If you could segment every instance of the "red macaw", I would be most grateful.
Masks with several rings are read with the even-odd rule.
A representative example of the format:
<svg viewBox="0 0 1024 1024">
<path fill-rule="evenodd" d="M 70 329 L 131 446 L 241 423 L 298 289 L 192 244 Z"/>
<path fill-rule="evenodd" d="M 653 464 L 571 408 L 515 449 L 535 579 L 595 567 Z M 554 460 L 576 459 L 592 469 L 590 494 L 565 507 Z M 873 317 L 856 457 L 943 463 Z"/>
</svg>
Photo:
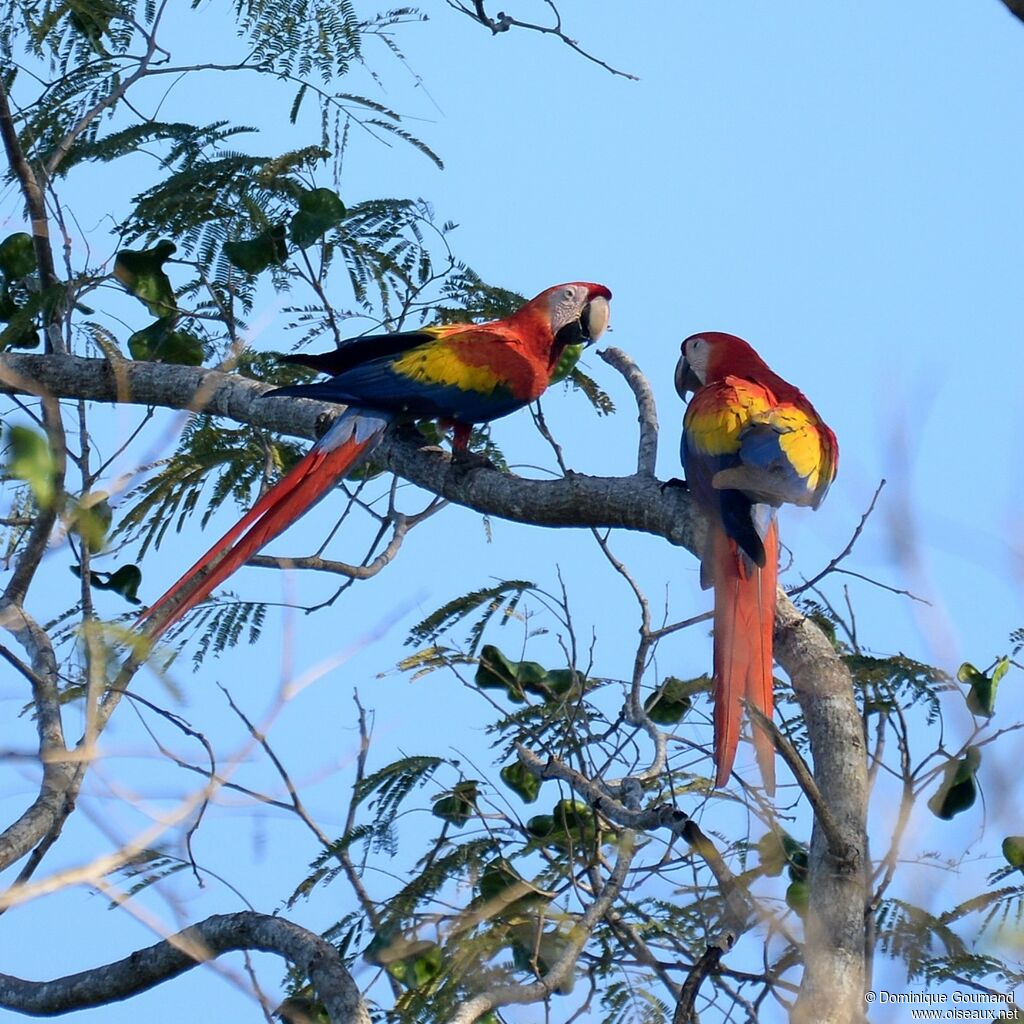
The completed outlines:
<svg viewBox="0 0 1024 1024">
<path fill-rule="evenodd" d="M 474 423 L 488 422 L 529 404 L 544 392 L 566 345 L 595 341 L 608 324 L 611 293 L 604 285 L 578 282 L 550 287 L 507 318 L 486 323 L 435 325 L 415 331 L 350 340 L 328 354 L 287 356 L 285 360 L 333 374 L 328 381 L 274 389 L 265 396 L 309 397 L 349 406 L 311 450 L 159 600 L 140 617 L 137 625 L 148 620 L 147 633 L 154 640 L 312 506 L 379 443 L 392 421 L 437 418 L 454 425 L 453 451 L 464 455 Z"/>
<path fill-rule="evenodd" d="M 709 524 L 701 558 L 701 586 L 714 588 L 714 719 L 716 787 L 726 784 L 736 755 L 743 698 L 770 718 L 773 710 L 772 648 L 779 544 L 775 509 L 785 502 L 818 508 L 837 472 L 838 441 L 803 394 L 773 372 L 745 340 L 713 331 L 685 339 L 676 372 L 676 389 L 682 398 L 694 390 L 684 417 L 681 455 L 690 491 Z M 755 748 L 767 792 L 774 793 L 774 747 L 768 735 L 756 726 L 753 730 Z"/>
</svg>

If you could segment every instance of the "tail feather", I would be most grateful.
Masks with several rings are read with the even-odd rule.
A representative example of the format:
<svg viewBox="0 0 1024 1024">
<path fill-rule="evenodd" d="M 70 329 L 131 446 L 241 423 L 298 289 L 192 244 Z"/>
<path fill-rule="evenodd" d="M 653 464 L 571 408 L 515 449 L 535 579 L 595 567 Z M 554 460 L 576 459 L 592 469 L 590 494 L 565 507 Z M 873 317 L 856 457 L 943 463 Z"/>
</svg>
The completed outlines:
<svg viewBox="0 0 1024 1024">
<path fill-rule="evenodd" d="M 738 744 L 742 704 L 744 698 L 770 718 L 773 712 L 772 636 L 773 632 L 778 551 L 777 524 L 772 520 L 764 539 L 766 561 L 763 569 L 754 565 L 720 527 L 714 527 L 710 545 L 715 593 L 714 630 L 714 668 L 715 684 L 714 715 L 716 786 L 726 785 L 734 763 Z M 754 726 L 754 743 L 766 790 L 774 794 L 774 747 L 768 735 Z"/>
<path fill-rule="evenodd" d="M 340 416 L 328 431 L 292 469 L 272 488 L 163 595 L 140 616 L 135 625 L 146 624 L 147 635 L 154 640 L 198 604 L 264 546 L 281 533 L 319 500 L 348 472 L 379 443 L 389 421 L 385 417 L 353 411 Z"/>
</svg>

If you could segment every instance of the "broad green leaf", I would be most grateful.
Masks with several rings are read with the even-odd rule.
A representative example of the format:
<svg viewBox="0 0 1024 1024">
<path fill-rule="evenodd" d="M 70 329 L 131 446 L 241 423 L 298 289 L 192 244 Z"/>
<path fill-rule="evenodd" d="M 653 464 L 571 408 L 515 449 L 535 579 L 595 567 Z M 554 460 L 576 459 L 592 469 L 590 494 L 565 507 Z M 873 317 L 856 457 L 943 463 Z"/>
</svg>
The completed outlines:
<svg viewBox="0 0 1024 1024">
<path fill-rule="evenodd" d="M 519 970 L 542 976 L 547 974 L 566 950 L 570 937 L 558 929 L 540 931 L 539 921 L 531 920 L 508 928 L 509 946 L 512 953 L 514 966 Z M 571 970 L 555 991 L 558 995 L 569 995 L 575 986 L 575 971 Z"/>
<path fill-rule="evenodd" d="M 475 683 L 483 689 L 504 689 L 512 703 L 524 703 L 528 692 L 545 700 L 563 699 L 574 691 L 579 681 L 578 675 L 570 669 L 558 669 L 549 671 L 537 662 L 530 661 L 512 662 L 495 645 L 484 645 L 481 651 L 479 664 L 474 679 Z"/>
<path fill-rule="evenodd" d="M 553 385 L 566 379 L 576 366 L 586 346 L 582 343 L 566 345 L 550 376 L 549 384 Z"/>
<path fill-rule="evenodd" d="M 976 774 L 981 762 L 981 753 L 980 748 L 972 746 L 967 748 L 966 755 L 960 760 L 950 759 L 944 770 L 944 779 L 936 793 L 928 800 L 928 807 L 936 816 L 944 820 L 950 820 L 955 816 L 973 805 L 977 797 Z"/>
<path fill-rule="evenodd" d="M 442 954 L 440 947 L 427 940 L 408 939 L 401 934 L 396 923 L 392 922 L 382 927 L 370 942 L 362 955 L 369 964 L 385 967 L 391 976 L 412 988 L 417 988 L 436 977 L 441 968 Z"/>
<path fill-rule="evenodd" d="M 1002 851 L 1005 858 L 1012 868 L 1024 868 L 1024 836 L 1008 836 L 1003 839 L 1002 846 Z"/>
<path fill-rule="evenodd" d="M 110 590 L 120 594 L 131 603 L 137 605 L 142 604 L 136 595 L 142 580 L 142 572 L 136 564 L 125 564 L 112 573 L 90 570 L 90 586 L 98 590 Z M 81 566 L 73 565 L 70 570 L 77 576 L 81 576 Z"/>
<path fill-rule="evenodd" d="M 793 880 L 787 888 L 785 899 L 787 904 L 796 914 L 802 918 L 806 915 L 809 903 L 810 889 L 809 883 L 805 880 Z"/>
<path fill-rule="evenodd" d="M 525 765 L 518 760 L 500 770 L 500 776 L 503 782 L 518 795 L 526 803 L 532 803 L 537 799 L 541 786 L 541 780 L 527 769 Z"/>
<path fill-rule="evenodd" d="M 660 688 L 645 700 L 644 708 L 651 720 L 660 725 L 674 725 L 681 721 L 692 706 L 692 694 L 704 689 L 709 685 L 705 676 L 696 680 L 684 681 L 674 677 L 667 677 Z"/>
<path fill-rule="evenodd" d="M 251 239 L 226 242 L 223 247 L 224 254 L 231 264 L 245 272 L 254 275 L 260 273 L 272 264 L 281 265 L 287 259 L 286 230 L 284 224 L 275 224 Z"/>
<path fill-rule="evenodd" d="M 154 247 L 146 250 L 122 250 L 116 254 L 113 272 L 116 279 L 121 282 L 130 293 L 141 300 L 153 315 L 160 318 L 168 318 L 178 314 L 174 292 L 169 279 L 161 267 L 177 249 L 173 242 L 163 240 Z"/>
<path fill-rule="evenodd" d="M 781 874 L 783 869 L 788 866 L 791 879 L 796 880 L 806 876 L 808 851 L 806 846 L 784 832 L 779 833 L 772 831 L 761 837 L 757 844 L 760 865 L 764 874 L 775 877 Z"/>
<path fill-rule="evenodd" d="M 107 492 L 99 491 L 85 495 L 76 502 L 70 503 L 67 515 L 67 527 L 70 531 L 78 534 L 91 552 L 95 554 L 102 550 L 112 522 L 113 513 L 108 500 Z"/>
<path fill-rule="evenodd" d="M 398 981 L 413 989 L 420 988 L 436 977 L 441 970 L 442 962 L 442 951 L 439 945 L 425 941 L 411 944 L 411 946 L 421 948 L 422 952 L 391 963 L 387 966 L 388 973 Z"/>
<path fill-rule="evenodd" d="M 593 843 L 595 836 L 595 825 L 592 812 L 586 803 L 576 800 L 562 799 L 555 804 L 550 815 L 538 815 L 529 819 L 526 824 L 527 832 L 536 839 L 543 840 L 544 844 L 565 852 L 582 853 Z"/>
<path fill-rule="evenodd" d="M 292 218 L 289 231 L 292 242 L 299 248 L 305 248 L 317 240 L 332 228 L 340 224 L 346 215 L 346 209 L 336 192 L 326 188 L 319 188 L 302 193 L 298 201 L 299 210 Z"/>
<path fill-rule="evenodd" d="M 956 677 L 960 682 L 971 686 L 966 698 L 967 705 L 971 713 L 979 717 L 991 718 L 994 713 L 996 691 L 1000 682 L 1009 669 L 1010 659 L 1004 656 L 996 664 L 990 676 L 986 675 L 969 662 L 962 663 Z"/>
<path fill-rule="evenodd" d="M 45 509 L 51 505 L 54 495 L 54 484 L 55 462 L 49 445 L 45 437 L 36 431 L 22 426 L 11 426 L 9 433 L 10 452 L 8 464 L 8 471 L 11 476 L 25 481 L 31 489 L 38 505 Z"/>
<path fill-rule="evenodd" d="M 201 366 L 205 354 L 202 341 L 196 336 L 175 329 L 176 317 L 170 316 L 159 320 L 130 336 L 128 343 L 129 351 L 134 359 L 180 365 Z"/>
<path fill-rule="evenodd" d="M 14 281 L 28 276 L 36 271 L 36 257 L 32 236 L 24 232 L 18 232 L 8 236 L 0 244 L 0 267 L 8 281 Z"/>
<path fill-rule="evenodd" d="M 432 808 L 432 814 L 461 828 L 476 811 L 476 802 L 479 784 L 477 780 L 466 780 L 458 784 L 451 790 L 450 794 L 435 801 Z"/>
<path fill-rule="evenodd" d="M 30 303 L 20 307 L 9 305 L 4 305 L 4 309 L 9 311 L 5 314 L 0 314 L 0 320 L 8 321 L 7 325 L 0 333 L 0 351 L 13 348 L 20 348 L 24 349 L 37 347 L 40 340 L 39 330 L 35 316 L 34 303 Z"/>
</svg>

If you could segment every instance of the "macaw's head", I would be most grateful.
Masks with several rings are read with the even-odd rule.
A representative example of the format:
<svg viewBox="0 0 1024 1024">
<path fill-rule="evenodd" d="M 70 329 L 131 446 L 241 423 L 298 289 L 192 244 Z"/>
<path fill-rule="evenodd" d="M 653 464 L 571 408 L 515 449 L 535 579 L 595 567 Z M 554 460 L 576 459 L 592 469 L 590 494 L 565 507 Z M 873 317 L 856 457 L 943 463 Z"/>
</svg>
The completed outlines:
<svg viewBox="0 0 1024 1024">
<path fill-rule="evenodd" d="M 603 333 L 609 322 L 611 292 L 606 286 L 592 283 L 574 282 L 555 286 L 546 290 L 529 302 L 524 310 L 531 309 L 540 313 L 545 318 L 558 350 L 570 345 L 588 344 L 594 341 Z"/>
<path fill-rule="evenodd" d="M 764 371 L 770 372 L 767 367 L 751 346 L 741 338 L 720 332 L 705 332 L 688 337 L 681 345 L 681 354 L 675 373 L 675 386 L 678 394 L 685 400 L 689 392 L 694 392 L 706 384 L 717 381 L 729 374 L 746 376 Z"/>
</svg>

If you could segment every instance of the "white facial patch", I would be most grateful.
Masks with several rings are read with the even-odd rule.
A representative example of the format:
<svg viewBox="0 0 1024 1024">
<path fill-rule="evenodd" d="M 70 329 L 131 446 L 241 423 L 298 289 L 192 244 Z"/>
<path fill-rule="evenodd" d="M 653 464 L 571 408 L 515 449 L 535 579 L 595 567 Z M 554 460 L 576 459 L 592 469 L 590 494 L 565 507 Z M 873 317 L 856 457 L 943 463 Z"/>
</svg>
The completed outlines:
<svg viewBox="0 0 1024 1024">
<path fill-rule="evenodd" d="M 691 371 L 702 384 L 706 383 L 708 358 L 709 354 L 709 344 L 703 337 L 697 336 L 687 340 L 684 346 L 683 355 L 689 365 Z"/>
<path fill-rule="evenodd" d="M 551 298 L 551 324 L 552 332 L 556 334 L 564 326 L 578 319 L 587 299 L 587 291 L 584 287 L 577 285 L 566 285 L 554 293 Z"/>
</svg>

